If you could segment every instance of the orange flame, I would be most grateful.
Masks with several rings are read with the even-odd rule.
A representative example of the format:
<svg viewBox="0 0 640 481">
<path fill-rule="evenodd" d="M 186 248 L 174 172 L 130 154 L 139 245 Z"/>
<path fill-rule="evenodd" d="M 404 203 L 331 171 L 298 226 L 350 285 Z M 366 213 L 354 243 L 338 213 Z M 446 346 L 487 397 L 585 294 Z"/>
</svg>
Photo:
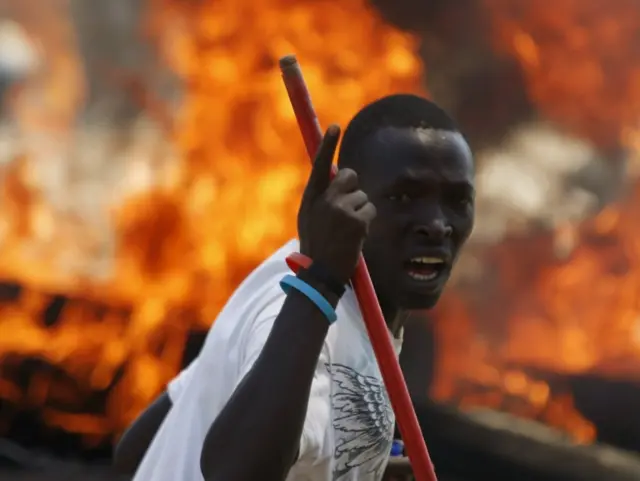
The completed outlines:
<svg viewBox="0 0 640 481">
<path fill-rule="evenodd" d="M 90 415 L 47 407 L 44 413 L 47 422 L 84 435 L 89 443 L 122 430 L 161 390 L 178 368 L 189 329 L 207 327 L 236 285 L 264 256 L 295 234 L 295 218 L 299 196 L 309 169 L 296 123 L 277 69 L 278 57 L 294 51 L 302 63 L 321 121 L 345 123 L 365 103 L 393 91 L 420 91 L 422 68 L 415 52 L 418 40 L 389 26 L 361 0 L 338 3 L 327 0 L 304 3 L 284 1 L 183 2 L 164 0 L 149 0 L 149 34 L 156 39 L 168 63 L 184 82 L 185 90 L 172 133 L 176 152 L 165 153 L 177 161 L 157 174 L 156 187 L 129 198 L 113 212 L 118 244 L 110 281 L 105 283 L 74 277 L 64 282 L 44 282 L 49 288 L 72 296 L 53 328 L 47 328 L 41 323 L 47 300 L 27 291 L 18 302 L 2 306 L 1 330 L 15 333 L 0 342 L 1 356 L 41 357 L 63 369 L 85 390 L 112 390 L 104 414 Z M 34 379 L 27 395 L 12 385 L 0 384 L 0 396 L 41 406 L 56 396 L 75 394 L 67 385 Z M 26 262 L 18 241 L 9 258 L 2 250 L 6 273 L 28 286 L 33 284 L 31 271 L 58 274 L 55 265 Z M 32 195 L 17 188 L 7 193 L 17 206 L 25 206 Z"/>
<path fill-rule="evenodd" d="M 535 367 L 556 373 L 590 373 L 637 378 L 640 374 L 639 297 L 640 252 L 636 238 L 640 228 L 634 210 L 640 198 L 640 185 L 630 196 L 581 226 L 561 226 L 553 237 L 546 234 L 508 241 L 489 249 L 483 261 L 491 268 L 481 286 L 451 292 L 438 308 L 436 324 L 440 337 L 437 377 L 433 392 L 439 399 L 454 399 L 465 405 L 487 405 L 542 419 L 573 434 L 577 441 L 592 441 L 595 436 L 594 426 L 575 411 L 570 395 L 552 395 L 548 384 L 523 373 L 522 366 Z M 491 19 L 497 52 L 517 57 L 526 76 L 529 96 L 545 117 L 607 149 L 625 145 L 633 156 L 640 152 L 637 131 L 640 108 L 640 55 L 635 47 L 640 39 L 640 19 L 635 2 L 622 0 L 612 5 L 575 1 L 558 2 L 544 6 L 540 2 L 485 0 Z"/>
<path fill-rule="evenodd" d="M 80 252 L 94 254 L 97 247 L 50 203 L 33 177 L 42 166 L 36 162 L 64 143 L 84 95 L 84 81 L 67 10 L 55 9 L 37 17 L 22 9 L 23 24 L 42 48 L 48 65 L 14 94 L 13 105 L 28 148 L 7 171 L 0 206 L 0 274 L 25 286 L 18 298 L 0 301 L 0 330 L 13 334 L 0 337 L 0 398 L 42 408 L 46 422 L 83 435 L 88 443 L 98 442 L 122 430 L 150 401 L 178 369 L 189 330 L 206 327 L 248 270 L 295 232 L 297 202 L 308 171 L 304 150 L 277 68 L 277 57 L 294 51 L 301 60 L 321 121 L 345 123 L 363 104 L 389 92 L 421 90 L 422 67 L 417 56 L 418 40 L 387 25 L 363 0 L 298 2 L 284 0 L 196 2 L 148 0 L 148 30 L 171 69 L 183 79 L 186 88 L 169 135 L 173 144 L 162 152 L 168 161 L 156 167 L 153 188 L 129 197 L 113 209 L 113 223 L 118 243 L 107 282 L 67 268 Z M 594 439 L 594 427 L 574 410 L 570 395 L 552 393 L 548 382 L 534 379 L 530 367 L 565 373 L 596 372 L 622 375 L 621 364 L 632 366 L 623 375 L 638 375 L 637 293 L 638 251 L 634 233 L 638 231 L 632 207 L 639 200 L 636 193 L 585 225 L 492 247 L 486 255 L 496 277 L 480 292 L 452 291 L 438 309 L 436 326 L 440 338 L 435 396 L 468 405 L 495 405 L 567 429 L 581 442 Z M 616 10 L 574 0 L 545 9 L 533 1 L 484 0 L 494 26 L 496 50 L 519 59 L 527 78 L 529 95 L 545 116 L 607 148 L 619 142 L 639 146 L 635 115 L 640 109 L 640 62 L 632 47 L 637 44 L 638 20 L 631 0 L 620 0 Z M 3 372 L 27 358 L 41 358 L 62 371 L 64 376 L 37 376 L 25 390 Z M 69 298 L 52 327 L 43 325 L 54 293 L 64 293 Z M 103 413 L 84 413 L 82 402 L 94 392 L 110 393 Z M 570 256 L 558 259 L 558 243 L 569 245 Z M 57 140 L 53 145 L 33 136 L 44 131 Z M 34 98 L 45 98 L 46 108 L 31 109 Z M 522 259 L 523 248 L 532 255 Z"/>
<path fill-rule="evenodd" d="M 526 76 L 529 96 L 545 117 L 605 147 L 616 147 L 625 129 L 638 126 L 640 106 L 640 55 L 636 47 L 640 41 L 640 20 L 637 3 L 633 0 L 617 0 L 614 4 L 574 0 L 543 4 L 532 0 L 482 0 L 489 11 L 497 50 L 518 59 Z"/>
<path fill-rule="evenodd" d="M 583 373 L 640 380 L 640 245 L 636 239 L 640 228 L 635 207 L 640 200 L 640 185 L 624 200 L 603 210 L 597 217 L 577 227 L 559 230 L 557 237 L 535 236 L 507 241 L 489 249 L 484 260 L 492 272 L 475 294 L 451 291 L 437 309 L 437 328 L 440 333 L 438 375 L 433 394 L 440 399 L 455 399 L 464 404 L 487 405 L 515 411 L 527 416 L 539 418 L 570 432 L 580 441 L 592 441 L 595 435 L 594 427 L 573 410 L 570 396 L 552 397 L 547 384 L 523 373 L 522 367 L 537 368 L 550 373 L 579 374 Z M 559 242 L 566 242 L 569 235 L 569 255 L 564 248 L 558 251 Z M 522 259 L 521 252 L 528 252 L 526 261 Z"/>
</svg>

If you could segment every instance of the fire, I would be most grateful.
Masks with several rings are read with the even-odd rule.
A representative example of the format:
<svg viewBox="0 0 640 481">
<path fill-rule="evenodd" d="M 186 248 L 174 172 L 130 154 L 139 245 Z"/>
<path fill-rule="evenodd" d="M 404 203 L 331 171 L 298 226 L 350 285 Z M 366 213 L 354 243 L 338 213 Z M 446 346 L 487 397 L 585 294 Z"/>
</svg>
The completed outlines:
<svg viewBox="0 0 640 481">
<path fill-rule="evenodd" d="M 488 268 L 482 284 L 453 290 L 438 308 L 436 327 L 440 338 L 436 382 L 432 392 L 437 398 L 455 400 L 463 405 L 486 405 L 513 411 L 525 416 L 538 418 L 567 431 L 578 441 L 592 441 L 596 433 L 593 425 L 577 413 L 569 393 L 553 394 L 547 381 L 537 380 L 533 372 L 575 374 L 586 373 L 637 379 L 640 375 L 640 249 L 636 241 L 640 228 L 634 206 L 640 201 L 640 184 L 629 195 L 580 226 L 559 226 L 555 235 L 541 234 L 512 239 L 489 248 L 482 260 Z M 640 21 L 635 3 L 623 0 L 607 7 L 593 2 L 565 1 L 547 8 L 534 1 L 486 0 L 495 34 L 496 50 L 519 59 L 527 80 L 528 93 L 544 117 L 590 140 L 605 150 L 627 146 L 631 156 L 638 153 L 637 129 L 640 109 L 640 57 L 634 47 L 640 38 Z"/>
<path fill-rule="evenodd" d="M 640 247 L 635 239 L 640 226 L 634 207 L 640 199 L 640 188 L 636 188 L 628 197 L 602 211 L 598 216 L 582 225 L 558 231 L 556 237 L 541 235 L 509 240 L 487 250 L 485 261 L 492 271 L 481 288 L 471 295 L 463 290 L 451 292 L 438 308 L 436 325 L 440 335 L 438 375 L 434 389 L 435 396 L 442 399 L 454 399 L 466 405 L 479 404 L 508 409 L 530 417 L 536 417 L 569 431 L 580 441 L 592 441 L 595 434 L 594 428 L 573 409 L 569 393 L 554 398 L 546 382 L 536 380 L 535 371 L 546 373 L 577 374 L 583 373 L 631 379 L 640 378 L 640 306 L 638 302 L 640 291 Z M 521 252 L 527 252 L 527 259 L 523 262 Z"/>
<path fill-rule="evenodd" d="M 548 4 L 531 0 L 482 0 L 489 12 L 497 51 L 513 56 L 520 62 L 527 81 L 528 94 L 545 117 L 580 135 L 589 138 L 603 147 L 617 147 L 622 132 L 629 128 L 638 126 L 640 106 L 640 56 L 636 48 L 640 39 L 640 19 L 637 14 L 637 3 L 633 0 L 620 0 L 607 4 L 593 1 L 567 0 Z"/>
<path fill-rule="evenodd" d="M 363 0 L 296 2 L 282 0 L 199 2 L 148 0 L 148 32 L 170 67 L 184 80 L 185 92 L 169 133 L 174 145 L 162 154 L 170 160 L 158 171 L 150 188 L 121 200 L 112 210 L 117 245 L 107 281 L 61 269 L 61 260 L 78 241 L 29 178 L 34 160 L 25 155 L 5 184 L 3 208 L 9 209 L 11 229 L 5 232 L 0 245 L 2 277 L 25 286 L 20 295 L 1 304 L 1 330 L 12 334 L 0 340 L 4 374 L 27 358 L 44 359 L 65 374 L 34 379 L 25 393 L 5 374 L 0 382 L 0 398 L 42 408 L 46 422 L 82 435 L 92 444 L 123 430 L 178 370 L 189 330 L 207 328 L 234 288 L 253 266 L 295 233 L 295 213 L 309 168 L 302 142 L 277 69 L 278 57 L 294 52 L 302 63 L 321 121 L 344 124 L 365 103 L 393 91 L 421 91 L 422 66 L 416 54 L 418 40 L 387 25 Z M 73 44 L 49 42 L 47 83 L 41 87 L 61 103 L 50 107 L 63 115 L 55 123 L 64 130 L 77 112 L 79 94 L 70 98 L 57 79 L 80 68 Z M 83 414 L 82 401 L 93 391 L 111 393 L 101 414 Z M 69 298 L 49 327 L 52 296 L 41 292 L 65 294 Z M 50 234 L 36 246 L 37 259 L 23 245 L 43 230 Z M 22 131 L 41 131 L 41 126 L 24 116 Z M 16 101 L 19 115 L 27 107 Z M 69 21 L 62 13 L 54 18 Z"/>
<path fill-rule="evenodd" d="M 344 123 L 366 102 L 393 91 L 421 91 L 422 66 L 417 54 L 419 40 L 386 24 L 365 0 L 291 2 L 287 0 L 186 2 L 175 0 L 147 0 L 146 32 L 171 70 L 182 79 L 185 89 L 176 112 L 146 105 L 168 142 L 153 149 L 153 170 L 142 153 L 133 149 L 124 183 L 145 184 L 133 194 L 118 197 L 108 213 L 115 245 L 111 254 L 98 239 L 108 234 L 79 227 L 77 220 L 64 215 L 42 188 L 42 177 L 69 166 L 68 144 L 77 141 L 73 127 L 85 95 L 85 81 L 66 1 L 59 0 L 48 10 L 33 11 L 24 6 L 14 12 L 46 62 L 11 94 L 13 112 L 25 144 L 5 173 L 0 210 L 0 279 L 21 285 L 0 288 L 0 329 L 11 334 L 0 337 L 0 399 L 38 408 L 48 424 L 82 435 L 89 445 L 117 434 L 158 394 L 179 366 L 189 331 L 207 328 L 231 292 L 249 270 L 294 233 L 297 202 L 308 171 L 305 152 L 276 65 L 282 54 L 296 53 L 303 66 L 321 121 Z M 554 235 L 538 234 L 487 248 L 486 261 L 492 268 L 491 281 L 469 291 L 462 285 L 448 293 L 437 312 L 438 355 L 434 396 L 466 406 L 489 405 L 540 419 L 571 432 L 577 440 L 592 441 L 595 428 L 574 409 L 570 394 L 555 392 L 540 372 L 637 376 L 640 371 L 640 333 L 637 304 L 640 251 L 634 236 L 640 230 L 632 208 L 640 199 L 640 189 L 583 225 L 561 227 Z M 618 0 L 616 9 L 574 0 L 545 9 L 533 1 L 483 0 L 493 27 L 496 51 L 519 59 L 527 80 L 528 93 L 544 116 L 608 149 L 622 144 L 639 147 L 636 112 L 640 111 L 640 60 L 634 50 L 639 30 L 632 0 Z M 53 368 L 25 384 L 16 380 L 24 359 L 41 359 Z M 107 250 L 109 260 L 106 279 L 84 266 Z M 95 392 L 108 394 L 98 413 L 84 409 Z"/>
</svg>

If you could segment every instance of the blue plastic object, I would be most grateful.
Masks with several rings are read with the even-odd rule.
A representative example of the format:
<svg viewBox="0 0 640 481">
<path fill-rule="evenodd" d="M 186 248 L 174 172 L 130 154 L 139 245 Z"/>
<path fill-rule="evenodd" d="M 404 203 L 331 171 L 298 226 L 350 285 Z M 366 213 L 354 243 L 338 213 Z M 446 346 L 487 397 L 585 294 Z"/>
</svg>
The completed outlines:
<svg viewBox="0 0 640 481">
<path fill-rule="evenodd" d="M 391 449 L 390 456 L 392 457 L 396 457 L 403 456 L 404 454 L 404 445 L 403 441 L 399 440 L 394 440 Z"/>
</svg>

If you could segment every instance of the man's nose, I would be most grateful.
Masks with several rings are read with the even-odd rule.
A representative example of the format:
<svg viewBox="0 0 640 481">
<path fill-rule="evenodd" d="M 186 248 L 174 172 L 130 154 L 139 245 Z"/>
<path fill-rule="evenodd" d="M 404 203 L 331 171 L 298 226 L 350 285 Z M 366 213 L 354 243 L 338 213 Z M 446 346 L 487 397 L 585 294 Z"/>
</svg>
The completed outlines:
<svg viewBox="0 0 640 481">
<path fill-rule="evenodd" d="M 452 232 L 452 227 L 446 223 L 444 219 L 433 219 L 432 221 L 420 223 L 414 227 L 414 233 L 430 241 L 440 241 L 451 236 Z"/>
</svg>

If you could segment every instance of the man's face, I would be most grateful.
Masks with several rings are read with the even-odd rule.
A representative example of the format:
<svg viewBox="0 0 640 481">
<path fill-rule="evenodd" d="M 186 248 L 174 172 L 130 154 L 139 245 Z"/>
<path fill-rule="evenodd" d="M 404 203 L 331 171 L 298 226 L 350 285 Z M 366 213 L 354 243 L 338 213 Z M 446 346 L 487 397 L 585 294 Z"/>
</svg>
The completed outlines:
<svg viewBox="0 0 640 481">
<path fill-rule="evenodd" d="M 390 127 L 376 131 L 365 143 L 357 168 L 361 186 L 377 209 L 377 216 L 372 225 L 363 251 L 377 292 L 382 302 L 404 309 L 423 309 L 433 307 L 438 300 L 461 248 L 471 233 L 474 219 L 474 172 L 472 156 L 467 144 L 459 133 L 429 129 L 403 129 Z"/>
</svg>

